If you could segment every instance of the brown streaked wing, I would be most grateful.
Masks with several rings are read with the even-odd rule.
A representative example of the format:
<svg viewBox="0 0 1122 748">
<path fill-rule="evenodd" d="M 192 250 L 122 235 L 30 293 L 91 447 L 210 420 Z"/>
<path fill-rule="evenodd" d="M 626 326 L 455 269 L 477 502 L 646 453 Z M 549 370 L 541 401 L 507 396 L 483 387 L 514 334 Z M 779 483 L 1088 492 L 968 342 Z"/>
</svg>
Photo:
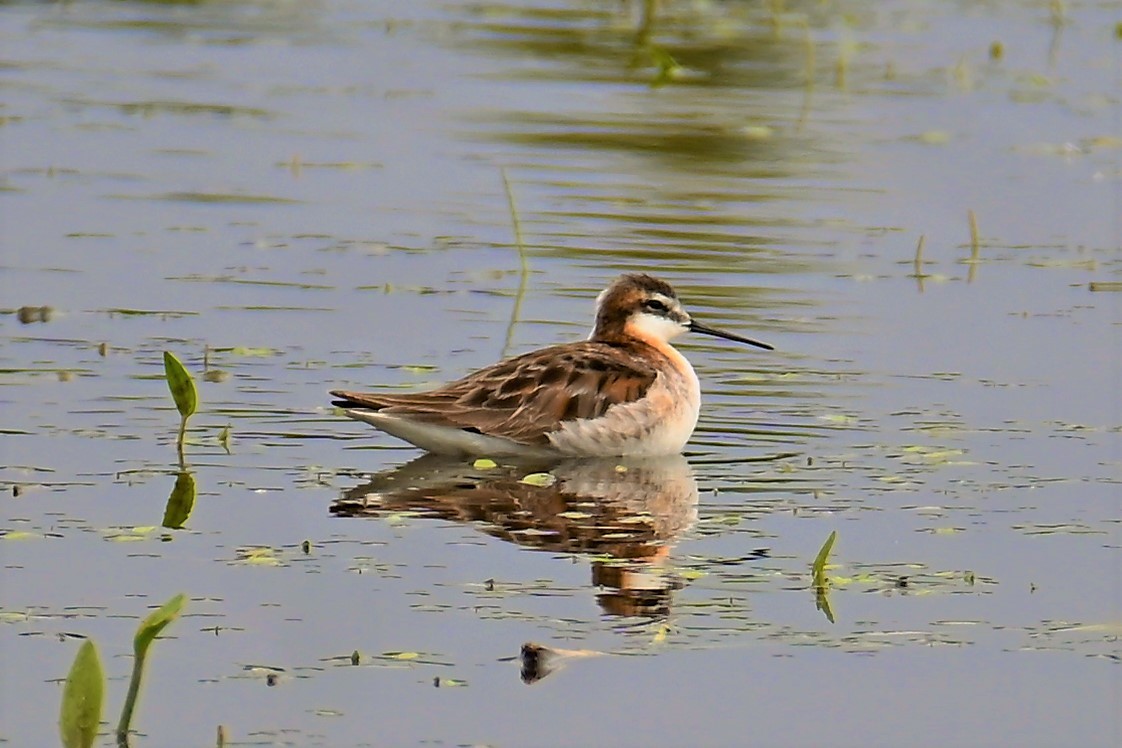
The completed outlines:
<svg viewBox="0 0 1122 748">
<path fill-rule="evenodd" d="M 548 433 L 565 421 L 600 417 L 613 405 L 639 400 L 655 380 L 657 371 L 634 346 L 585 341 L 545 348 L 495 364 L 430 392 L 399 395 L 395 394 L 338 392 L 332 393 L 359 407 L 371 407 L 389 414 L 408 415 L 435 423 L 476 430 L 484 434 L 503 437 L 527 444 L 544 444 Z M 652 352 L 644 346 L 643 354 L 648 358 Z"/>
</svg>

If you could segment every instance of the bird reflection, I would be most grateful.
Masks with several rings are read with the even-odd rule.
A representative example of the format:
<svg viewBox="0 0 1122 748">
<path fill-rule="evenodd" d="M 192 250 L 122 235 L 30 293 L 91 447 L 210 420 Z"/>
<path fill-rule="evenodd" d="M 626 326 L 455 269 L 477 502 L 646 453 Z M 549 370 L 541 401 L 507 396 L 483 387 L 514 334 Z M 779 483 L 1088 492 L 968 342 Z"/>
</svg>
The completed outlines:
<svg viewBox="0 0 1122 748">
<path fill-rule="evenodd" d="M 670 613 L 672 593 L 683 584 L 663 567 L 672 543 L 697 520 L 698 488 L 689 464 L 681 455 L 646 458 L 581 459 L 549 464 L 520 462 L 492 466 L 489 460 L 466 463 L 428 454 L 399 468 L 370 476 L 367 482 L 346 491 L 331 505 L 331 513 L 341 516 L 373 516 L 410 510 L 429 517 L 474 523 L 486 534 L 533 549 L 596 556 L 592 564 L 592 583 L 600 589 L 596 596 L 603 611 L 610 615 L 660 617 Z"/>
</svg>

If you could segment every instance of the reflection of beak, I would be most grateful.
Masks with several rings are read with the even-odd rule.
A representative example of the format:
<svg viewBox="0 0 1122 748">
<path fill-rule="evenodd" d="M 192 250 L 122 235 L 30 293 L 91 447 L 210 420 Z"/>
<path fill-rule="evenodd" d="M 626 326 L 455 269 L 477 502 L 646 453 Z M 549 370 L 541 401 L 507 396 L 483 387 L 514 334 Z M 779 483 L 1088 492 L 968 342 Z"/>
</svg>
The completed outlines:
<svg viewBox="0 0 1122 748">
<path fill-rule="evenodd" d="M 554 659 L 552 651 L 545 647 L 531 642 L 528 642 L 522 645 L 520 655 L 522 663 L 521 676 L 522 681 L 528 685 L 537 682 L 551 673 L 554 668 L 550 661 Z"/>
<path fill-rule="evenodd" d="M 773 346 L 734 334 L 704 325 L 692 319 L 688 325 L 688 331 L 701 333 L 734 341 L 744 343 L 764 349 L 769 350 L 774 350 Z"/>
<path fill-rule="evenodd" d="M 555 649 L 531 642 L 527 642 L 521 646 L 520 658 L 522 663 L 521 677 L 525 684 L 532 684 L 564 665 L 566 660 L 573 658 L 584 658 L 605 655 L 603 651 L 588 650 Z"/>
</svg>

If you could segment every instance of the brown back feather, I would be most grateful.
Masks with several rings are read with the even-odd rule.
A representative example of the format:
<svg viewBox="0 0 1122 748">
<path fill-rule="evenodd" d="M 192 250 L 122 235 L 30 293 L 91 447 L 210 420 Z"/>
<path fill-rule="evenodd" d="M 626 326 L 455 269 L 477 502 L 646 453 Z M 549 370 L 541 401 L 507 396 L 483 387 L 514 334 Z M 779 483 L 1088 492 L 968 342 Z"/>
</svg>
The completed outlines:
<svg viewBox="0 0 1122 748">
<path fill-rule="evenodd" d="M 401 414 L 439 424 L 474 430 L 528 444 L 546 444 L 547 435 L 559 422 L 600 417 L 613 405 L 635 401 L 643 397 L 657 376 L 657 371 L 648 360 L 663 355 L 642 342 L 615 343 L 585 341 L 546 348 L 503 361 L 432 391 L 412 394 L 391 394 L 333 391 L 338 406 L 374 409 L 389 414 Z"/>
</svg>

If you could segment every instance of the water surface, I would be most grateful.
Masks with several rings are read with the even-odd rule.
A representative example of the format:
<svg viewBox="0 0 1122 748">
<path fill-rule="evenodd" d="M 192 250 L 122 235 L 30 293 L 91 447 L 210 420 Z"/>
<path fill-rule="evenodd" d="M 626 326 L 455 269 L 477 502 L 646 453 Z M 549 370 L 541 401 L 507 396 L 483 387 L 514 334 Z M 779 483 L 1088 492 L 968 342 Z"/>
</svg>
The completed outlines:
<svg viewBox="0 0 1122 748">
<path fill-rule="evenodd" d="M 149 609 L 185 591 L 187 612 L 156 642 L 136 723 L 135 745 L 206 744 L 220 724 L 240 744 L 345 745 L 1116 745 L 1121 741 L 1119 304 L 1122 269 L 1118 10 L 1109 2 L 1046 4 L 900 3 L 665 3 L 645 22 L 641 3 L 10 3 L 0 11 L 3 146 L 0 501 L 1 738 L 17 746 L 53 743 L 60 686 L 82 636 L 96 640 L 111 680 L 105 719 L 113 725 L 125 691 L 134 628 Z M 519 469 L 412 463 L 418 452 L 331 412 L 327 388 L 428 387 L 514 353 L 587 335 L 595 293 L 622 270 L 650 270 L 673 282 L 698 318 L 775 344 L 772 354 L 707 339 L 682 341 L 704 384 L 703 418 L 682 462 L 618 471 L 615 464 L 556 468 L 553 486 L 519 484 Z M 163 380 L 162 351 L 174 350 L 199 377 L 201 405 L 185 452 L 198 497 L 183 530 L 160 527 L 180 467 L 173 442 L 178 419 Z M 809 566 L 830 531 L 838 531 L 828 597 L 815 596 Z M 522 274 L 502 172 L 515 195 L 529 273 Z M 523 644 L 541 646 L 539 669 L 522 667 Z"/>
</svg>

